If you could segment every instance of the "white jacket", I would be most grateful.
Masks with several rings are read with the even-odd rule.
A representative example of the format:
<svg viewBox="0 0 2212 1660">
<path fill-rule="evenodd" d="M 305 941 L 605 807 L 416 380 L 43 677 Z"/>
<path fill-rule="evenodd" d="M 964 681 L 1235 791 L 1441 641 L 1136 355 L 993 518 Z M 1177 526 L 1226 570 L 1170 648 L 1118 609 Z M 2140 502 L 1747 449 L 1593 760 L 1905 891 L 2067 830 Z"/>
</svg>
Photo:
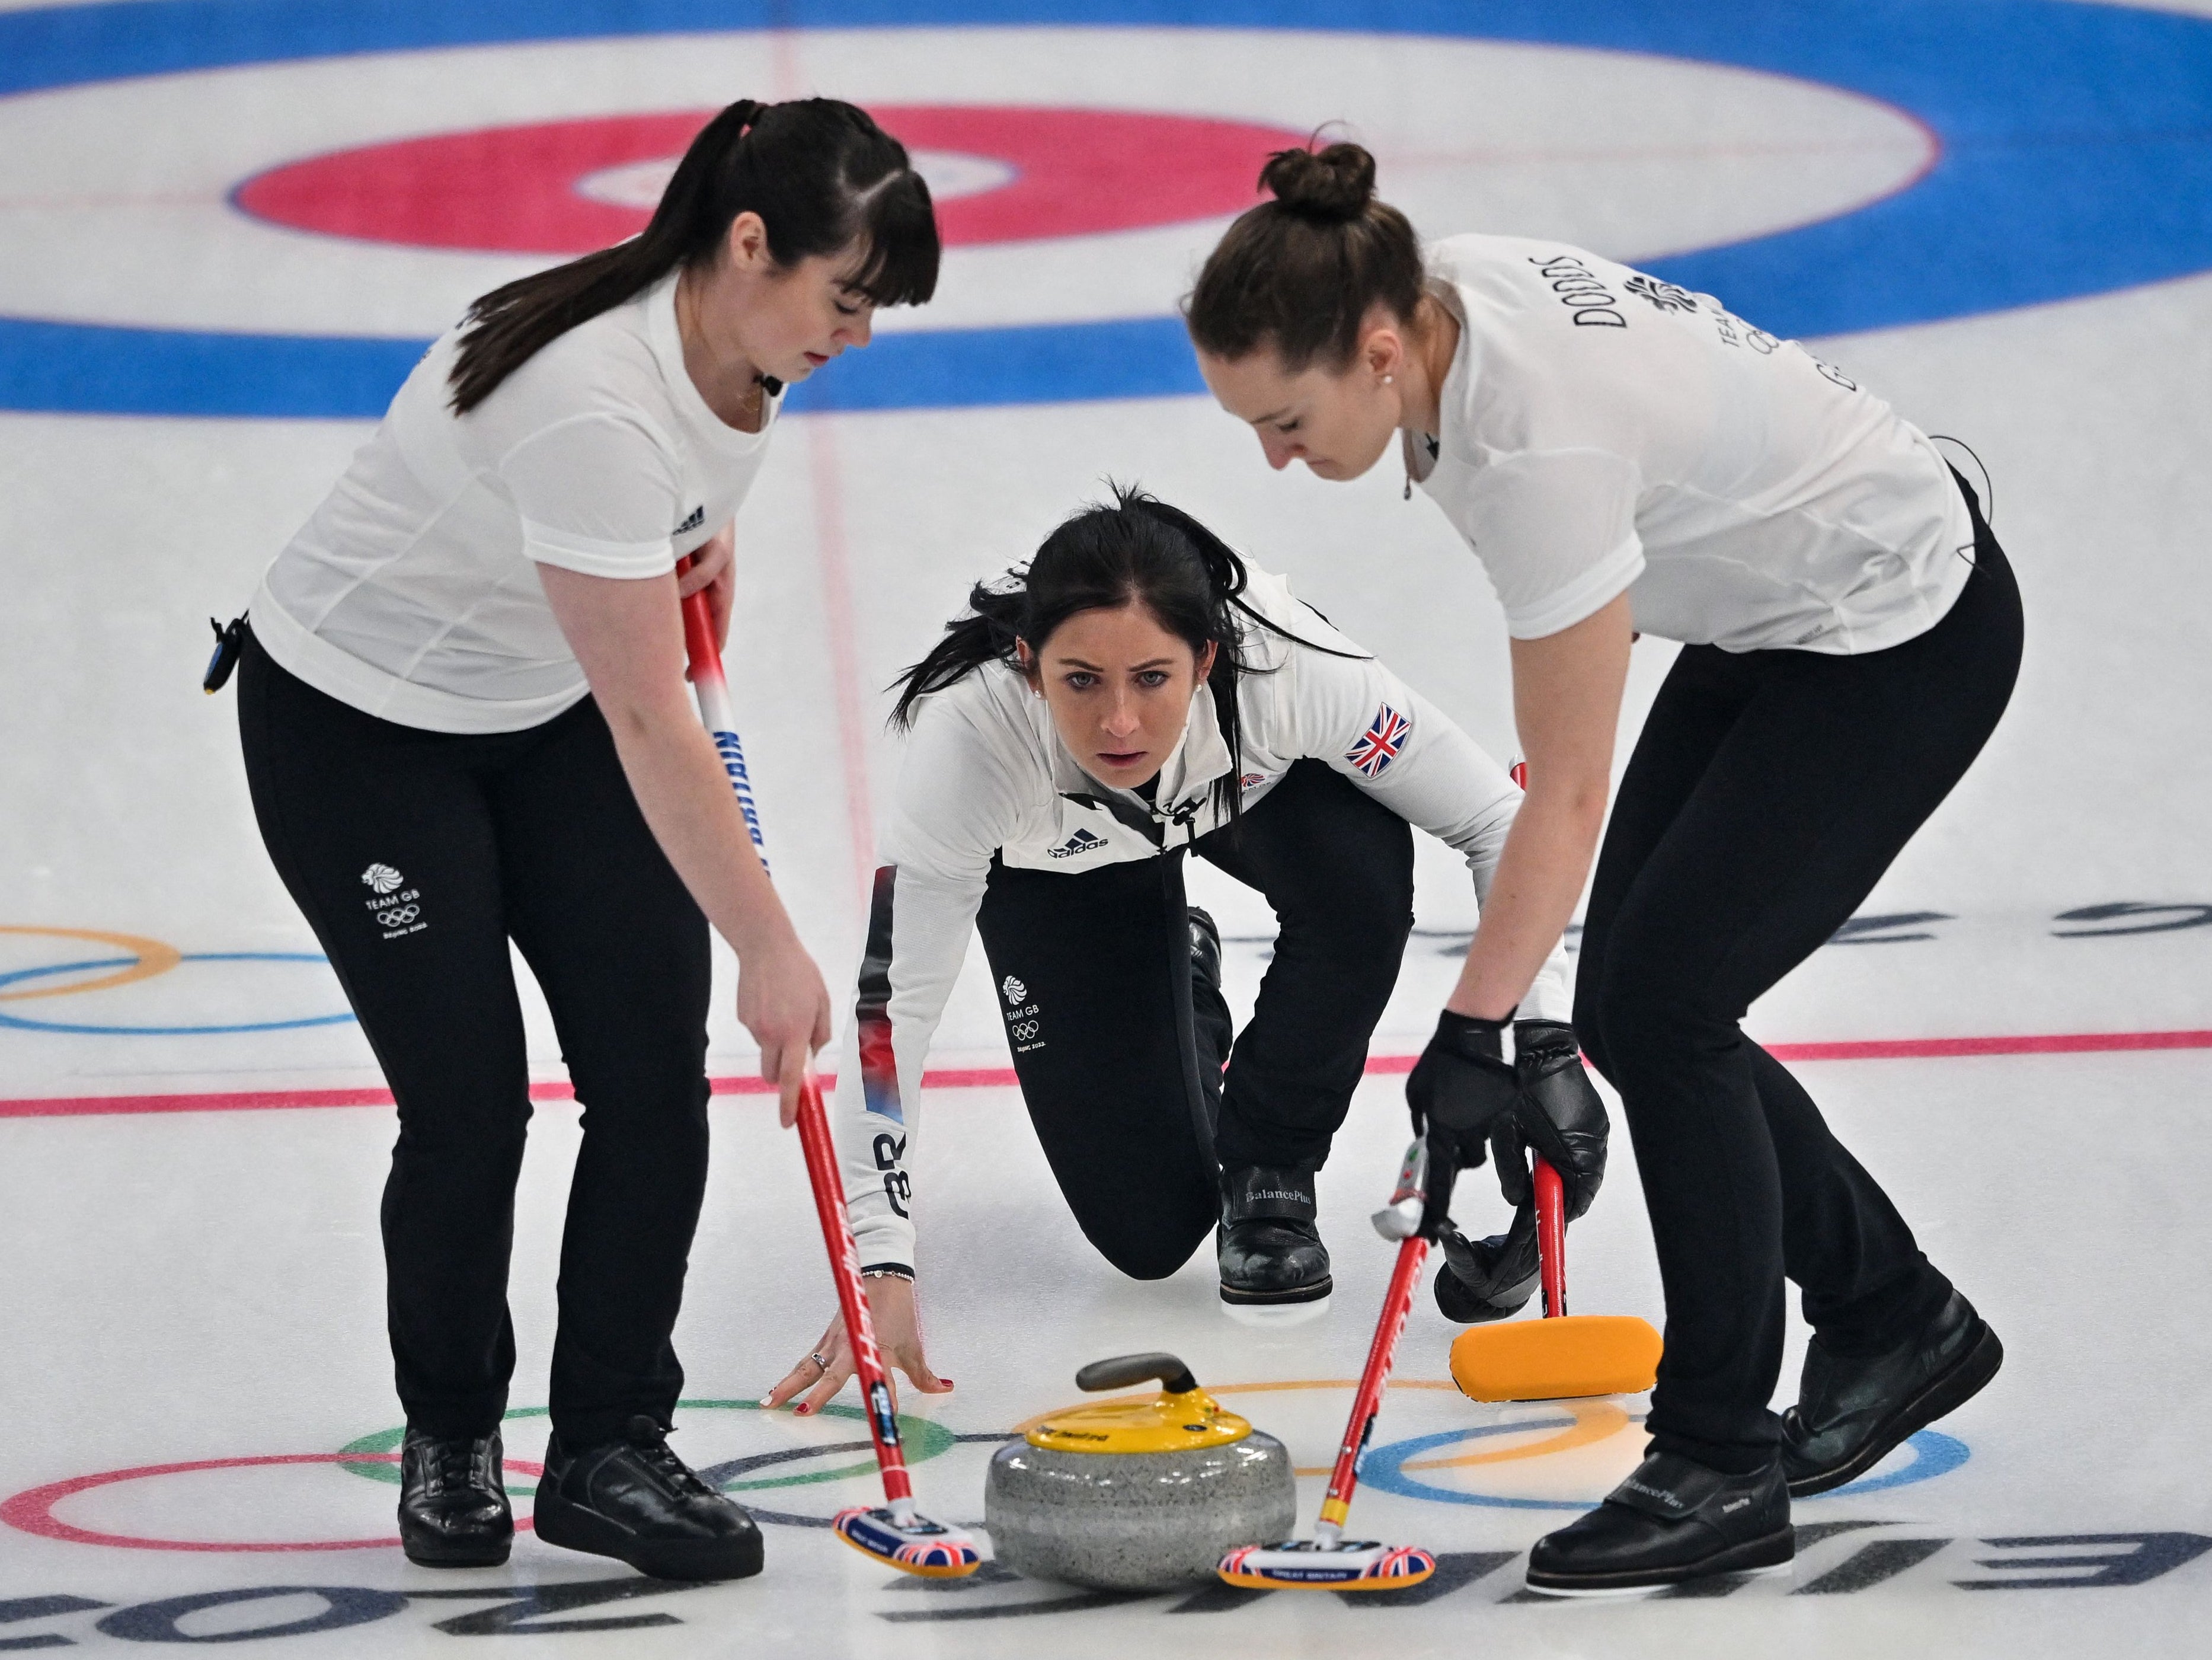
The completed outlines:
<svg viewBox="0 0 2212 1660">
<path fill-rule="evenodd" d="M 1231 766 L 1209 689 L 1198 690 L 1182 742 L 1164 766 L 1154 802 L 1103 785 L 1083 772 L 1059 739 L 1045 702 L 1012 668 L 994 663 L 919 702 L 882 847 L 867 944 L 831 1116 L 845 1171 L 848 1207 L 863 1267 L 914 1264 L 912 1159 L 926 1055 L 964 958 L 994 853 L 1009 866 L 1077 873 L 1105 865 L 1163 856 L 1163 846 L 1110 810 L 1160 827 L 1166 851 L 1183 847 L 1226 823 L 1212 805 L 1212 787 Z M 1246 620 L 1241 654 L 1257 671 L 1239 680 L 1243 811 L 1257 806 L 1296 760 L 1320 759 L 1412 824 L 1437 836 L 1467 856 L 1479 901 L 1485 897 L 1522 794 L 1500 766 L 1455 724 L 1371 657 L 1331 655 L 1361 650 L 1291 594 L 1282 579 L 1253 569 L 1243 600 L 1273 623 L 1326 651 L 1305 648 Z M 1572 1005 L 1565 951 L 1556 946 L 1521 1006 L 1524 1017 L 1566 1022 Z"/>
</svg>

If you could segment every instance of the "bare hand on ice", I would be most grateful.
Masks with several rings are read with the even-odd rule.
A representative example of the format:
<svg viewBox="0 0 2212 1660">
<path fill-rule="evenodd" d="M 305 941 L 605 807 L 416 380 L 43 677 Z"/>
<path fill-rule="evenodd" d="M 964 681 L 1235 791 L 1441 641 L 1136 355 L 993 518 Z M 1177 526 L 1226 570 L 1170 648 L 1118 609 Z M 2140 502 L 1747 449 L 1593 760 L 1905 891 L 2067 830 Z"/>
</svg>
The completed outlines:
<svg viewBox="0 0 2212 1660">
<path fill-rule="evenodd" d="M 952 1381 L 936 1376 L 926 1359 L 920 1329 L 916 1295 L 914 1282 L 887 1274 L 865 1280 L 871 1320 L 885 1365 L 903 1372 L 916 1389 L 927 1394 L 951 1391 Z M 836 1395 L 854 1372 L 854 1360 L 842 1316 L 834 1316 L 812 1353 L 800 1360 L 763 1401 L 763 1406 L 775 1409 L 800 1396 L 794 1411 L 803 1415 L 816 1414 Z"/>
</svg>

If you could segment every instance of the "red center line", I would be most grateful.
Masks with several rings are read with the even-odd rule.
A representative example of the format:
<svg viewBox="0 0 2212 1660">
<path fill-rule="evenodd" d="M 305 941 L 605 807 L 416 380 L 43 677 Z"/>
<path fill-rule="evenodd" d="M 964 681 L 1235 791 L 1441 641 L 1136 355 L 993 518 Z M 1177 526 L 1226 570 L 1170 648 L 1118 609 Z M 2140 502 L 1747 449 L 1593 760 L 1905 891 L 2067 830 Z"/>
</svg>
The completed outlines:
<svg viewBox="0 0 2212 1660">
<path fill-rule="evenodd" d="M 1783 1061 L 1940 1059 L 2212 1049 L 2212 1030 L 2175 1031 L 1874 1040 L 1767 1044 L 1768 1052 Z M 0 1118 L 349 1107 L 386 1107 L 393 1104 L 390 1091 L 383 1087 L 12 1098 L 0 1098 Z M 1018 1077 L 1010 1066 L 933 1069 L 925 1073 L 926 1089 L 1010 1087 Z M 712 1078 L 709 1084 L 715 1095 L 763 1095 L 774 1092 L 774 1086 L 750 1075 Z M 1411 1071 L 1417 1055 L 1370 1055 L 1364 1069 L 1369 1075 L 1401 1075 Z M 545 1080 L 530 1085 L 532 1101 L 573 1100 L 573 1087 L 563 1080 Z M 834 1085 L 835 1073 L 823 1073 L 824 1088 Z"/>
<path fill-rule="evenodd" d="M 818 567 L 822 587 L 847 808 L 848 847 L 854 893 L 864 921 L 872 883 L 875 852 L 868 764 L 868 739 L 842 496 L 842 478 L 834 428 L 829 417 L 817 415 L 806 420 Z"/>
</svg>

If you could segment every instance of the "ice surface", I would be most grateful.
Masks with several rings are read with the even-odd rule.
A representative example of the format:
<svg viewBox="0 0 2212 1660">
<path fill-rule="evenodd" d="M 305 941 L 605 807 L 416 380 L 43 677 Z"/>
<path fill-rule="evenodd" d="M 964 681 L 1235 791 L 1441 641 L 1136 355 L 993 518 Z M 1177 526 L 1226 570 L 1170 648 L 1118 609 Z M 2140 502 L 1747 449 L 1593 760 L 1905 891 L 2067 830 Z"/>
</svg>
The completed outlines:
<svg viewBox="0 0 2212 1660">
<path fill-rule="evenodd" d="M 118 1648 L 304 1625 L 250 1652 L 437 1653 L 451 1635 L 565 1626 L 571 1654 L 2182 1655 L 2205 1617 L 2211 1061 L 2204 1049 L 1803 1062 L 1803 1077 L 2008 1348 L 1983 1395 L 1867 1485 L 1799 1506 L 1804 1549 L 1793 1575 L 1625 1607 L 1516 1601 L 1520 1553 L 1633 1461 L 1642 1402 L 1476 1407 L 1443 1381 L 1449 1330 L 1425 1294 L 1354 1511 L 1354 1530 L 1441 1554 L 1437 1578 L 1415 1592 L 1358 1599 L 1231 1592 L 1127 1602 L 987 1572 L 928 1586 L 870 1566 L 820 1523 L 874 1490 L 858 1420 L 809 1423 L 747 1406 L 815 1342 L 832 1303 L 794 1146 L 757 1096 L 725 1096 L 679 1344 L 690 1378 L 677 1448 L 768 1515 L 768 1572 L 714 1589 L 657 1587 L 524 1535 L 506 1570 L 433 1574 L 393 1548 L 221 1549 L 382 1539 L 395 1493 L 380 1468 L 321 1461 L 398 1423 L 384 1342 L 377 1196 L 392 1128 L 388 1106 L 211 1110 L 380 1085 L 349 1022 L 166 1035 L 52 1028 L 254 1026 L 343 1012 L 252 830 L 228 698 L 198 692 L 206 616 L 230 617 L 367 429 L 345 423 L 0 417 L 0 1647 L 46 1637 Z M 1981 762 L 1864 908 L 1866 927 L 1825 951 L 1753 1011 L 1752 1026 L 1778 1044 L 2200 1033 L 2212 1025 L 2212 277 L 2038 308 L 1825 341 L 1820 350 L 1928 429 L 1967 435 L 1997 484 L 1996 525 L 2021 576 L 2030 654 L 2014 708 Z M 880 690 L 978 576 L 1016 560 L 1107 477 L 1137 481 L 1212 522 L 1503 753 L 1513 750 L 1498 611 L 1477 568 L 1387 467 L 1352 488 L 1269 473 L 1249 435 L 1201 399 L 881 414 L 793 420 L 738 526 L 743 596 L 728 662 L 781 886 L 835 983 L 858 946 L 868 824 L 892 786 Z M 1072 1373 L 1105 1354 L 1166 1347 L 1292 1450 L 1310 1528 L 1391 1252 L 1364 1220 L 1395 1171 L 1405 1131 L 1395 1079 L 1364 1085 L 1320 1184 L 1339 1286 L 1325 1319 L 1283 1331 L 1224 1321 L 1208 1262 L 1154 1285 L 1122 1280 L 1094 1256 L 1060 1203 L 1012 1090 L 944 1090 L 917 1172 L 932 1359 L 955 1393 L 907 1403 L 947 1444 L 915 1467 L 924 1507 L 962 1523 L 981 1515 L 984 1462 L 1016 1423 L 1073 1398 Z M 1500 196 L 1643 253 L 1787 222 L 1778 175 L 1748 171 L 1756 199 L 1717 203 L 1708 174 L 1643 155 L 1644 184 L 1623 198 L 1591 194 L 1588 168 L 1498 174 Z M 1684 95 L 1707 100 L 1717 124 L 1795 120 L 1856 143 L 1879 184 L 1889 130 L 1856 106 L 1647 60 L 1555 64 L 1562 88 L 1626 100 L 1601 111 L 1619 143 L 1655 150 L 1680 137 Z M 520 1343 L 510 1455 L 537 1456 L 565 1183 L 577 1113 L 542 1104 L 522 1186 L 512 1298 Z M 160 154 L 186 77 L 108 84 L 104 128 L 17 109 L 60 146 L 52 192 L 204 152 Z M 1474 924 L 1465 875 L 1446 851 L 1419 855 L 1419 933 L 1376 1045 L 1383 1057 L 1409 1055 Z M 1626 1136 L 1603 1200 L 1575 1233 L 1576 1306 L 1662 1315 Z M 3 239 L 0 290 L 39 265 L 38 212 L 111 216 L 136 309 L 90 315 L 163 315 L 163 217 L 175 204 L 1 203 L 21 233 Z M 424 256 L 301 251 L 359 293 L 292 291 L 273 304 L 410 319 L 469 297 L 424 287 Z M 1247 1006 L 1266 960 L 1264 905 L 1209 870 L 1192 885 L 1224 923 L 1231 999 Z M 948 1018 L 938 1059 L 1006 1064 L 978 952 Z M 1034 307 L 1036 265 L 976 263 L 963 315 L 1003 319 Z M 736 1079 L 750 1066 L 726 957 L 712 1031 L 712 1071 Z M 361 110 L 283 112 L 293 153 L 353 143 Z M 38 999 L 138 960 L 121 934 L 167 944 L 178 966 L 128 984 Z M 21 1104 L 130 1095 L 198 1110 L 66 1114 Z M 1831 212 L 1860 177 L 1832 154 L 1805 188 Z M 471 56 L 470 72 L 495 79 L 574 49 Z M 1669 649 L 1637 649 L 1632 729 Z M 975 61 L 919 58 L 916 74 L 988 87 Z M 532 998 L 533 1057 L 549 1082 L 561 1077 L 550 1028 Z M 1155 271 L 1182 245 L 1084 253 Z M 183 273 L 195 305 L 225 298 L 207 263 Z M 487 87 L 487 109 L 541 106 L 526 85 Z M 1476 1222 L 1502 1219 L 1503 1203 L 1470 1178 Z M 1178 82 L 1172 106 L 1202 106 L 1206 88 Z M 343 84 L 337 60 L 316 65 L 319 88 Z"/>
</svg>

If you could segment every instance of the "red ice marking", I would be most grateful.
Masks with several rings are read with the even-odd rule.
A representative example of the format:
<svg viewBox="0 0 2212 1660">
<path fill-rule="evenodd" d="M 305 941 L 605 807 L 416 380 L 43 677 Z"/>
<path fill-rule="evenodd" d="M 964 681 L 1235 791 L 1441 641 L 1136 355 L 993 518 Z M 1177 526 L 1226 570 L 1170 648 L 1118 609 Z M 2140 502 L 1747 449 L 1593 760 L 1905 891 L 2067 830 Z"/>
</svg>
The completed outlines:
<svg viewBox="0 0 2212 1660">
<path fill-rule="evenodd" d="M 196 1472 L 276 1465 L 368 1462 L 398 1463 L 400 1453 L 338 1452 L 205 1460 L 129 1468 L 77 1477 L 27 1490 L 0 1503 L 0 1522 L 29 1534 L 64 1541 L 119 1548 L 186 1552 L 249 1553 L 327 1551 L 398 1548 L 402 1542 L 397 1536 L 367 1540 L 252 1542 L 162 1540 L 92 1530 L 64 1522 L 52 1513 L 57 1504 L 79 1493 L 128 1481 Z M 508 1458 L 506 1469 L 533 1477 L 542 1475 L 542 1464 Z M 523 1517 L 514 1520 L 517 1529 L 530 1529 L 532 1518 Z"/>
<path fill-rule="evenodd" d="M 430 136 L 340 151 L 281 166 L 248 179 L 234 192 L 233 203 L 251 216 L 301 230 L 383 243 L 522 253 L 576 254 L 606 246 L 642 230 L 650 209 L 583 192 L 579 184 L 616 169 L 673 161 L 713 113 L 708 110 L 574 119 Z M 988 244 L 1131 229 L 1233 214 L 1255 202 L 1258 173 L 1269 152 L 1304 143 L 1302 132 L 1243 122 L 1126 111 L 986 106 L 878 106 L 871 112 L 911 149 L 1000 163 L 1011 171 L 1006 182 L 938 203 L 939 230 L 948 246 Z"/>
<path fill-rule="evenodd" d="M 1799 1061 L 1949 1058 L 2212 1049 L 2212 1030 L 1775 1043 L 1763 1045 L 1778 1061 Z M 0 1118 L 392 1105 L 393 1098 L 386 1089 L 360 1089 L 120 1095 L 0 1099 Z M 1006 1087 L 1018 1084 L 1012 1067 L 935 1068 L 924 1073 L 923 1086 L 931 1089 Z M 766 1095 L 776 1087 L 750 1074 L 709 1079 L 715 1095 Z M 1411 1072 L 1418 1055 L 1370 1055 L 1364 1069 L 1369 1075 L 1399 1075 Z M 559 1101 L 574 1098 L 569 1084 L 548 1080 L 530 1086 L 532 1101 Z M 835 1073 L 823 1073 L 824 1089 L 834 1087 Z"/>
</svg>

